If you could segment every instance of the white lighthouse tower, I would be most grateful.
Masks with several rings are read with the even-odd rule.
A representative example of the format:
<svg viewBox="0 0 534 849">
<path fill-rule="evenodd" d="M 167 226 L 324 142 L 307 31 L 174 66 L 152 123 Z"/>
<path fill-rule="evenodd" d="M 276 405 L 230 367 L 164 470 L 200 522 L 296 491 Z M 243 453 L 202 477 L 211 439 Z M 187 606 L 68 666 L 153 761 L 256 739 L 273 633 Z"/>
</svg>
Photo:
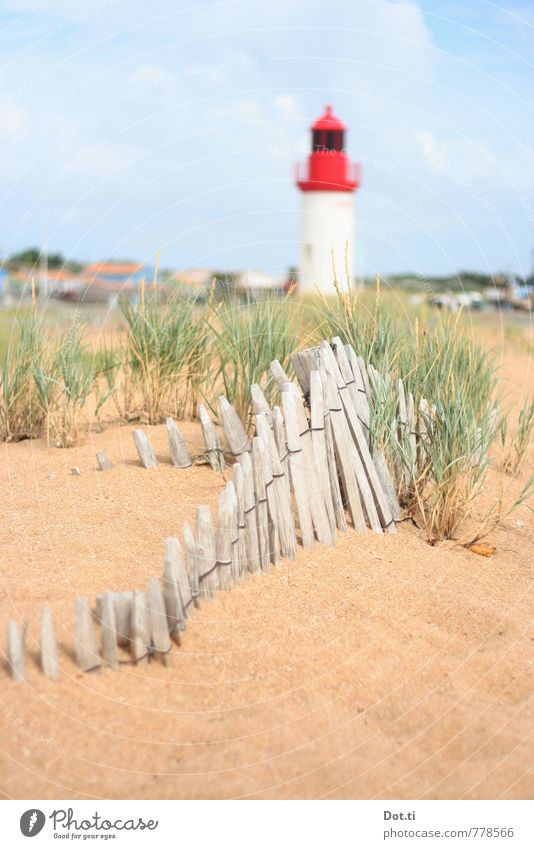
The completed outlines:
<svg viewBox="0 0 534 849">
<path fill-rule="evenodd" d="M 302 194 L 301 241 L 299 275 L 299 291 L 304 293 L 318 291 L 324 294 L 334 293 L 333 256 L 338 280 L 345 284 L 347 266 L 351 282 L 354 270 L 354 193 L 360 182 L 360 166 L 348 158 L 344 150 L 345 125 L 333 115 L 332 106 L 327 106 L 324 114 L 311 127 L 312 143 L 307 162 L 297 168 L 296 183 Z"/>
</svg>

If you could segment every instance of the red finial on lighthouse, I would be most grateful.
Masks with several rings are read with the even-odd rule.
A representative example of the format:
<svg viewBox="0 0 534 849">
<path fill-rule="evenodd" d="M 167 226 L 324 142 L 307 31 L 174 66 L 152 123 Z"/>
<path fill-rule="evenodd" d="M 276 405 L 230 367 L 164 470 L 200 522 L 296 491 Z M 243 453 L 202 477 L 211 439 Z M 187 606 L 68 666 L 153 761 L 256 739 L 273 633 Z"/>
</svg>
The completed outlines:
<svg viewBox="0 0 534 849">
<path fill-rule="evenodd" d="M 333 113 L 332 105 L 326 105 L 324 114 L 311 125 L 312 139 L 311 152 L 305 165 L 298 168 L 297 173 L 297 185 L 303 191 L 336 191 L 353 192 L 358 186 L 360 182 L 360 175 L 359 166 L 348 158 L 344 150 L 344 138 L 346 127 Z"/>
</svg>

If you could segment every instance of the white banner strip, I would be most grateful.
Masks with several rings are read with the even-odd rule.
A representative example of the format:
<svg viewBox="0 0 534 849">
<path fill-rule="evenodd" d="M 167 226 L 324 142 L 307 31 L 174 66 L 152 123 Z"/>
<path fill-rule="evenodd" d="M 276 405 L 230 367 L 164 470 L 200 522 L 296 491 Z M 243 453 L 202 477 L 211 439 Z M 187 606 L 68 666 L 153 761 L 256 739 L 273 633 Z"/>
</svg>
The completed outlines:
<svg viewBox="0 0 534 849">
<path fill-rule="evenodd" d="M 7 847 L 28 846 L 28 840 L 35 837 L 35 847 L 64 845 L 65 841 L 102 846 L 101 840 L 122 846 L 186 846 L 198 849 L 279 849 L 325 849 L 330 846 L 339 849 L 373 849 L 377 847 L 408 847 L 424 849 L 431 847 L 498 847 L 502 849 L 530 849 L 534 846 L 534 804 L 526 801 L 195 801 L 106 800 L 101 802 L 89 801 L 5 801 L 1 803 L 2 826 L 2 845 Z"/>
</svg>

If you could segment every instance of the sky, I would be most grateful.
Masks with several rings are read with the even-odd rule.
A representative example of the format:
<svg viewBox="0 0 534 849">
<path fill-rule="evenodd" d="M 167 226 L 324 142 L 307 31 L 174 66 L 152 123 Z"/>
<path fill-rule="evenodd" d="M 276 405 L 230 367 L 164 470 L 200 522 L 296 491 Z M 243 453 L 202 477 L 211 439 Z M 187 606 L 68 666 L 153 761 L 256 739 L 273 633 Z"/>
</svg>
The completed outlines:
<svg viewBox="0 0 534 849">
<path fill-rule="evenodd" d="M 294 184 L 294 165 L 307 157 L 310 125 L 329 102 L 348 127 L 347 152 L 362 164 L 363 182 L 356 196 L 356 269 L 359 277 L 378 273 L 450 274 L 462 269 L 531 274 L 534 255 L 534 169 L 533 165 L 534 3 L 447 0 L 415 2 L 370 0 L 232 0 L 214 3 L 123 0 L 3 0 L 0 12 L 0 250 L 4 257 L 33 244 L 79 259 L 132 258 L 152 262 L 159 249 L 163 268 L 258 269 L 280 275 L 298 260 L 300 196 Z"/>
</svg>

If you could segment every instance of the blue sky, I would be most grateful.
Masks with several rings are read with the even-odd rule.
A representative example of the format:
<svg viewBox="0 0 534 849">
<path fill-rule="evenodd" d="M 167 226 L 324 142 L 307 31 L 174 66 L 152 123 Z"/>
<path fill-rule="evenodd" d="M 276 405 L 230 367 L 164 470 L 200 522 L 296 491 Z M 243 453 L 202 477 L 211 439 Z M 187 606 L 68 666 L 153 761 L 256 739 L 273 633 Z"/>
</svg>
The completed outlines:
<svg viewBox="0 0 534 849">
<path fill-rule="evenodd" d="M 89 260 L 115 256 L 151 260 L 160 248 L 162 266 L 261 269 L 279 274 L 298 259 L 299 195 L 293 184 L 293 164 L 307 155 L 309 124 L 329 101 L 349 126 L 347 149 L 363 166 L 363 184 L 356 197 L 358 273 L 449 273 L 459 269 L 531 271 L 534 242 L 533 98 L 534 10 L 533 2 L 393 2 L 333 0 L 239 0 L 216 3 L 104 0 L 3 1 L 0 16 L 2 55 L 0 63 L 0 249 L 4 255 L 46 239 L 50 250 Z"/>
</svg>

